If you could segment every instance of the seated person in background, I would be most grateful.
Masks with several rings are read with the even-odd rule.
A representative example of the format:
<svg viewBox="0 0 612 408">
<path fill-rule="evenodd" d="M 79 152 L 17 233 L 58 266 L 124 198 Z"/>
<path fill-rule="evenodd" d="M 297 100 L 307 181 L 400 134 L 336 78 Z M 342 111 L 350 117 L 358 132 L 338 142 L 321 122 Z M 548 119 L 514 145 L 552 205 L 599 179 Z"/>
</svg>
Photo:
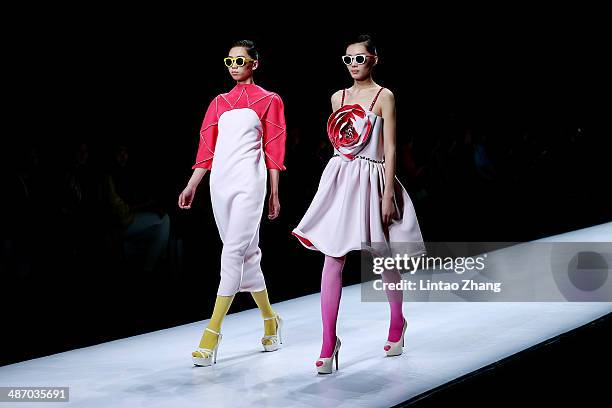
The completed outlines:
<svg viewBox="0 0 612 408">
<path fill-rule="evenodd" d="M 126 145 L 117 145 L 113 156 L 114 160 L 109 173 L 103 177 L 102 187 L 102 194 L 103 200 L 109 210 L 109 215 L 117 227 L 121 230 L 124 241 L 124 248 L 128 260 L 139 252 L 138 248 L 144 245 L 144 256 L 142 268 L 145 272 L 152 272 L 159 258 L 166 255 L 170 228 L 170 219 L 167 213 L 159 206 L 155 200 L 146 194 L 128 164 L 128 151 Z"/>
</svg>

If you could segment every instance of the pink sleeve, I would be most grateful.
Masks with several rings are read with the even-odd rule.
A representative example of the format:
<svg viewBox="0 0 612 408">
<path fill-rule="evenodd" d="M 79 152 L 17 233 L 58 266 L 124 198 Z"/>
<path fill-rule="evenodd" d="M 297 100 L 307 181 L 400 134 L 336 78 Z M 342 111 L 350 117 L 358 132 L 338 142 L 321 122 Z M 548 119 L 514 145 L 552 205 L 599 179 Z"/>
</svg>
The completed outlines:
<svg viewBox="0 0 612 408">
<path fill-rule="evenodd" d="M 218 133 L 217 99 L 216 97 L 210 104 L 207 110 L 201 127 L 199 144 L 195 163 L 192 167 L 192 169 L 199 168 L 205 168 L 210 170 L 212 166 L 212 161 Z"/>
<path fill-rule="evenodd" d="M 284 105 L 280 96 L 274 94 L 262 121 L 265 158 L 266 168 L 271 169 L 286 170 L 284 164 L 286 136 L 286 128 L 284 112 Z"/>
</svg>

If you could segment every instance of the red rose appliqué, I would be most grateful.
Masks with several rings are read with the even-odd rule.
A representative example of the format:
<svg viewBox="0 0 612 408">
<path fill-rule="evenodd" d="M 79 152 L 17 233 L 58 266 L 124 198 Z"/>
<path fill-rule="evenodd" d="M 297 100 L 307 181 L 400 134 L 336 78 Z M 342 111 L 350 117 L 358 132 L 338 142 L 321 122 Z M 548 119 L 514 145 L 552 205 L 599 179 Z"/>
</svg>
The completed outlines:
<svg viewBox="0 0 612 408">
<path fill-rule="evenodd" d="M 327 127 L 328 136 L 333 146 L 344 156 L 353 161 L 357 153 L 363 149 L 369 140 L 372 127 L 372 124 L 364 109 L 359 105 L 355 104 L 353 105 L 345 105 L 331 114 L 328 120 Z"/>
</svg>

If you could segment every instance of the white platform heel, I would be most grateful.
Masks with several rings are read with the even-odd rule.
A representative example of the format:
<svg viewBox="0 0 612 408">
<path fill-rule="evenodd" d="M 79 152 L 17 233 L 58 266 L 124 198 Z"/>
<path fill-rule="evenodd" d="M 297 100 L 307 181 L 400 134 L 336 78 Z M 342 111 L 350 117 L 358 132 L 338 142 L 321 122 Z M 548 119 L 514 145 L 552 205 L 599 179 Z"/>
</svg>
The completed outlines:
<svg viewBox="0 0 612 408">
<path fill-rule="evenodd" d="M 218 340 L 216 345 L 213 349 L 203 348 L 198 347 L 195 351 L 201 353 L 203 357 L 197 357 L 192 355 L 194 365 L 199 366 L 210 366 L 216 363 L 218 348 L 222 338 L 222 334 L 213 330 L 206 328 L 205 330 L 213 333 L 218 336 Z"/>
<path fill-rule="evenodd" d="M 280 316 L 277 314 L 273 317 L 264 318 L 264 320 L 276 320 L 276 335 L 266 335 L 262 337 L 261 341 L 265 351 L 268 352 L 275 351 L 279 349 L 279 344 L 282 344 L 282 333 L 283 321 Z M 271 344 L 264 344 L 264 340 L 271 340 Z"/>
<path fill-rule="evenodd" d="M 336 336 L 336 342 L 332 356 L 327 358 L 320 358 L 315 362 L 318 374 L 332 374 L 332 364 L 335 358 L 336 371 L 338 371 L 338 367 L 339 349 L 341 345 L 340 339 Z"/>
<path fill-rule="evenodd" d="M 384 347 L 387 356 L 397 356 L 403 354 L 404 338 L 405 333 L 407 326 L 407 322 L 404 318 L 404 322 L 402 334 L 400 340 L 396 342 L 387 341 Z"/>
</svg>

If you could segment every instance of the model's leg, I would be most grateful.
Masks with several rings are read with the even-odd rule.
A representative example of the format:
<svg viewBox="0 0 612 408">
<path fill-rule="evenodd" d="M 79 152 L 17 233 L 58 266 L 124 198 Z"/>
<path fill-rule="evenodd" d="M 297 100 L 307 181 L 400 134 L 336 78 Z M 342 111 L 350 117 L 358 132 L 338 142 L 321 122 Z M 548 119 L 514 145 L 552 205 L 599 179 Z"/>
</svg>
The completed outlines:
<svg viewBox="0 0 612 408">
<path fill-rule="evenodd" d="M 210 329 L 220 333 L 222 322 L 228 311 L 234 298 L 233 294 L 232 296 L 217 296 L 212 316 L 207 327 Z M 204 330 L 199 347 L 202 348 L 213 349 L 216 345 L 218 341 L 218 337 L 217 335 L 206 330 Z M 195 357 L 204 358 L 209 356 L 203 356 L 201 352 L 196 351 L 191 354 Z"/>
<path fill-rule="evenodd" d="M 244 257 L 248 242 L 246 244 L 242 242 L 231 241 L 229 242 L 225 242 L 222 248 L 221 256 L 220 281 L 217 295 L 222 296 L 229 296 L 239 291 L 240 283 L 241 282 Z"/>
<path fill-rule="evenodd" d="M 270 318 L 276 315 L 270 304 L 268 296 L 267 289 L 257 292 L 250 292 L 257 305 L 260 310 L 262 318 Z M 276 335 L 277 328 L 275 319 L 269 319 L 264 321 L 264 330 L 266 336 L 271 335 Z M 272 344 L 272 339 L 264 339 L 262 343 L 268 345 Z"/>
<path fill-rule="evenodd" d="M 265 281 L 261 266 L 262 251 L 259 247 L 259 224 L 249 244 L 244 253 L 242 263 L 242 272 L 240 280 L 239 291 L 244 292 L 260 292 L 266 289 Z"/>
<path fill-rule="evenodd" d="M 342 289 L 342 270 L 347 256 L 338 257 L 334 257 L 326 255 L 322 272 L 321 287 L 321 307 L 323 330 L 323 342 L 320 355 L 320 358 L 324 358 L 331 357 L 336 343 L 336 324 L 340 302 Z"/>
<path fill-rule="evenodd" d="M 245 254 L 242 274 L 239 291 L 250 292 L 259 309 L 263 318 L 270 318 L 276 316 L 270 304 L 264 278 L 260 264 L 262 253 L 258 245 L 259 241 L 259 224 L 251 242 Z M 276 320 L 272 319 L 264 320 L 264 327 L 265 335 L 275 335 L 277 329 L 276 324 Z M 263 339 L 261 344 L 268 345 L 273 343 L 271 339 Z"/>
<path fill-rule="evenodd" d="M 403 291 L 399 289 L 387 289 L 386 292 L 390 307 L 390 323 L 388 337 L 388 341 L 392 342 L 396 342 L 400 340 L 402 334 L 404 323 L 404 318 L 402 309 L 403 303 Z M 386 283 L 399 283 L 401 280 L 401 275 L 398 270 L 394 268 L 395 269 L 385 270 L 382 274 L 382 280 Z"/>
</svg>

